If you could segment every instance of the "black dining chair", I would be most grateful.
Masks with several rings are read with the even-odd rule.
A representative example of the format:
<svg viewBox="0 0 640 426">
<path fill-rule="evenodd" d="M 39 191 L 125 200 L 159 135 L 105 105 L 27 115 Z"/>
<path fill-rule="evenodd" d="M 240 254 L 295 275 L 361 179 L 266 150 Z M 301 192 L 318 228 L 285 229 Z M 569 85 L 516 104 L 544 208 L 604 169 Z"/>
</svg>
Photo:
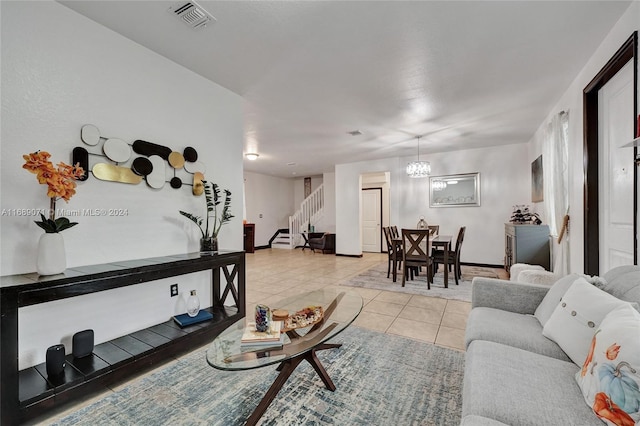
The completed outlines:
<svg viewBox="0 0 640 426">
<path fill-rule="evenodd" d="M 402 251 L 400 247 L 393 242 L 394 238 L 390 227 L 383 227 L 383 231 L 384 233 L 387 246 L 388 260 L 388 265 L 387 278 L 391 277 L 390 276 L 392 263 L 393 263 L 394 255 L 397 263 L 393 265 L 394 271 L 398 269 L 402 261 Z"/>
<path fill-rule="evenodd" d="M 403 261 L 403 275 L 402 286 L 405 287 L 405 282 L 409 274 L 412 280 L 414 275 L 423 265 L 427 268 L 427 288 L 430 289 L 430 283 L 433 282 L 433 266 L 431 257 L 429 255 L 429 241 L 430 233 L 429 229 L 402 229 Z"/>
<path fill-rule="evenodd" d="M 449 250 L 448 255 L 448 264 L 444 265 L 444 250 L 432 250 L 432 257 L 435 273 L 438 269 L 438 264 L 442 264 L 450 270 L 452 266 L 453 266 L 456 285 L 459 285 L 459 279 L 461 279 L 460 254 L 462 245 L 464 238 L 466 226 L 460 227 L 456 241 L 455 247 L 453 250 Z"/>
</svg>

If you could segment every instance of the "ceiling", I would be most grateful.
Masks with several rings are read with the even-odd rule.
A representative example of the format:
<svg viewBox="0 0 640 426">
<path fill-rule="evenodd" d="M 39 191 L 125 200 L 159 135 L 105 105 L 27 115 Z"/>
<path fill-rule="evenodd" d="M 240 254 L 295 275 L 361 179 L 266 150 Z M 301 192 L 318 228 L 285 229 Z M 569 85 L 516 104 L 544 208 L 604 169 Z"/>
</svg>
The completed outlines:
<svg viewBox="0 0 640 426">
<path fill-rule="evenodd" d="M 244 160 L 244 170 L 284 177 L 312 176 L 332 171 L 336 164 L 418 154 L 416 135 L 424 135 L 419 144 L 422 159 L 432 153 L 527 142 L 618 19 L 630 5 L 630 1 L 372 1 L 195 1 L 217 19 L 206 27 L 195 31 L 167 10 L 181 1 L 59 1 L 64 5 L 242 96 L 245 101 L 244 152 L 258 152 L 258 161 Z M 348 132 L 359 129 L 363 135 L 351 136 Z"/>
</svg>

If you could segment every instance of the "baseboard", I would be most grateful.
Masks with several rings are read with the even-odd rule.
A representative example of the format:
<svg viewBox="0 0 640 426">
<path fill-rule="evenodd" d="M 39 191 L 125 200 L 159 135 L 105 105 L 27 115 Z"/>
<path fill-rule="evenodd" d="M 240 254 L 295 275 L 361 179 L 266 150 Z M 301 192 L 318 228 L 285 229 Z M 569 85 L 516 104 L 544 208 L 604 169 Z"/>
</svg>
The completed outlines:
<svg viewBox="0 0 640 426">
<path fill-rule="evenodd" d="M 343 254 L 337 253 L 334 255 L 339 256 L 345 257 L 362 258 L 363 256 L 363 254 L 356 255 L 354 254 Z"/>
<path fill-rule="evenodd" d="M 503 269 L 504 267 L 504 265 L 488 264 L 482 263 L 462 262 L 461 261 L 461 265 L 470 266 L 481 267 L 496 268 Z"/>
</svg>

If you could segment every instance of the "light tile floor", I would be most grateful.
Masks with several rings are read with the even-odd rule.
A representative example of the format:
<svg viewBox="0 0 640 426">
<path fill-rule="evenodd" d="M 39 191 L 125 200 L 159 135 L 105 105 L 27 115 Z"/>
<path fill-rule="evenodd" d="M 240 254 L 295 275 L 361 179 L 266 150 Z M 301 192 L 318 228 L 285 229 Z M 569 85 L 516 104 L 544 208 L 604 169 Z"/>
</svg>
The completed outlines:
<svg viewBox="0 0 640 426">
<path fill-rule="evenodd" d="M 292 295 L 326 287 L 334 287 L 379 263 L 387 260 L 386 253 L 366 253 L 360 258 L 320 254 L 305 250 L 264 249 L 246 255 L 247 312 L 252 312 L 256 303 L 269 304 Z M 378 290 L 350 287 L 360 293 L 364 300 L 364 308 L 353 325 L 385 333 L 393 334 L 458 350 L 463 350 L 463 340 L 467 317 L 472 305 L 468 302 Z M 49 424 L 126 386 L 130 382 L 126 382 L 71 406 L 58 410 L 29 424 Z M 504 270 L 496 269 L 501 279 L 507 277 Z M 177 360 L 170 360 L 157 369 L 165 368 Z M 153 370 L 129 380 L 134 380 L 153 373 Z"/>
<path fill-rule="evenodd" d="M 386 253 L 365 253 L 362 258 L 357 258 L 329 255 L 299 250 L 268 249 L 247 255 L 247 312 L 251 312 L 256 303 L 264 303 L 268 305 L 286 296 L 319 288 L 336 286 L 381 262 L 386 262 Z M 394 334 L 463 351 L 463 340 L 467 317 L 472 306 L 467 302 L 363 288 L 352 288 L 362 295 L 365 305 L 362 312 L 354 324 L 361 327 L 385 333 Z M 506 271 L 499 269 L 495 270 L 501 278 L 507 278 Z"/>
</svg>

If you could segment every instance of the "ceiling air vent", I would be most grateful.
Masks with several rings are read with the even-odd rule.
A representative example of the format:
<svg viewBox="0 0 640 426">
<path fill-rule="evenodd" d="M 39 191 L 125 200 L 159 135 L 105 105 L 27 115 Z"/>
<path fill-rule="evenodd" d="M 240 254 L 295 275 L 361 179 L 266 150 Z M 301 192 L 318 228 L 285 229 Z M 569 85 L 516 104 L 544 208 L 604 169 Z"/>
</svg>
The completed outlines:
<svg viewBox="0 0 640 426">
<path fill-rule="evenodd" d="M 210 22 L 215 22 L 215 18 L 194 1 L 190 1 L 188 2 L 181 2 L 169 8 L 169 12 L 179 17 L 184 22 L 192 28 L 197 29 L 205 27 Z"/>
</svg>

